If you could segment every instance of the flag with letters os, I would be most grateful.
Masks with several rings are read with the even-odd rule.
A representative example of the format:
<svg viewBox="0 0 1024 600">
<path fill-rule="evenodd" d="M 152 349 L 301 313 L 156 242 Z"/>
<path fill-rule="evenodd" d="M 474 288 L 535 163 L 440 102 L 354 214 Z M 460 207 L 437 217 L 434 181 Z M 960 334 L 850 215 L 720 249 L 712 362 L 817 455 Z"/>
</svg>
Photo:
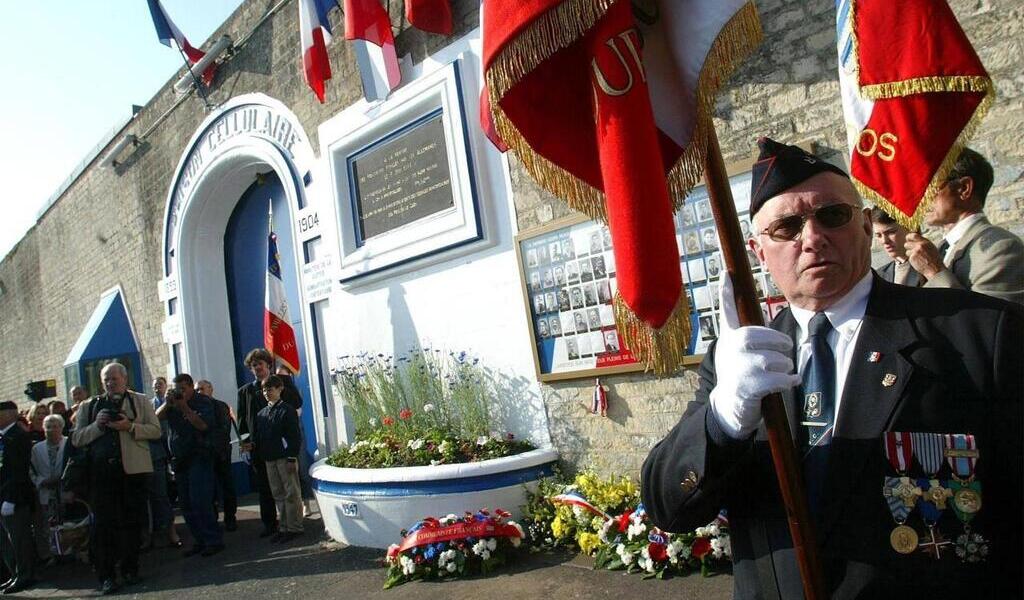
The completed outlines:
<svg viewBox="0 0 1024 600">
<path fill-rule="evenodd" d="M 672 214 L 702 175 L 715 92 L 738 64 L 761 41 L 761 27 L 753 2 L 738 0 L 535 0 L 507 2 L 488 1 L 483 6 L 485 84 L 497 134 L 515 153 L 533 178 L 576 210 L 608 223 L 617 267 L 618 290 L 614 300 L 616 322 L 621 338 L 636 357 L 661 374 L 679 368 L 690 341 L 689 303 L 683 288 Z"/>
<path fill-rule="evenodd" d="M 995 96 L 992 81 L 945 0 L 836 0 L 839 76 L 850 151 L 850 173 L 857 190 L 908 229 L 917 229 L 930 202 L 945 183 L 948 173 Z"/>
</svg>

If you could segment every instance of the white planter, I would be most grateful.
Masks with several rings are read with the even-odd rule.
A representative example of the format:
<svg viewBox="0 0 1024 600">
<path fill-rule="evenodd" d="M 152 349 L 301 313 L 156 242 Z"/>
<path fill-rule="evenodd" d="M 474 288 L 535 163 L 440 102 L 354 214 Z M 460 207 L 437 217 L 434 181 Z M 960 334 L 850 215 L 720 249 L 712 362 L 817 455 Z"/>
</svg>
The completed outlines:
<svg viewBox="0 0 1024 600">
<path fill-rule="evenodd" d="M 478 462 L 447 465 L 374 469 L 358 469 L 333 467 L 326 464 L 326 459 L 316 462 L 310 469 L 316 496 L 327 532 L 334 540 L 350 545 L 386 549 L 390 544 L 400 542 L 400 531 L 429 516 L 439 517 L 452 513 L 460 515 L 467 511 L 501 508 L 512 513 L 518 519 L 526 501 L 525 488 L 534 489 L 539 479 L 550 474 L 558 455 L 553 449 L 538 449 L 508 457 Z"/>
</svg>

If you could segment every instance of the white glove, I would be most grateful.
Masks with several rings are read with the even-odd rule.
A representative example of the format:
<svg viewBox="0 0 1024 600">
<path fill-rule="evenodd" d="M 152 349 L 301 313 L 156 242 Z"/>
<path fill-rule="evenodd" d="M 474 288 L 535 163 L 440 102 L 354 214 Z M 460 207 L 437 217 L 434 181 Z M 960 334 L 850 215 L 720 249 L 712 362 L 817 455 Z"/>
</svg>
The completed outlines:
<svg viewBox="0 0 1024 600">
<path fill-rule="evenodd" d="M 740 326 L 736 309 L 732 283 L 727 273 L 723 273 L 720 295 L 720 334 L 715 349 L 716 385 L 710 394 L 711 408 L 716 421 L 725 433 L 735 439 L 746 439 L 757 429 L 762 421 L 761 399 L 771 393 L 782 391 L 800 384 L 801 377 L 795 373 L 790 355 L 794 343 L 787 334 L 762 326 Z"/>
<path fill-rule="evenodd" d="M 8 517 L 13 515 L 15 511 L 15 506 L 12 502 L 4 501 L 0 507 L 0 516 Z"/>
</svg>

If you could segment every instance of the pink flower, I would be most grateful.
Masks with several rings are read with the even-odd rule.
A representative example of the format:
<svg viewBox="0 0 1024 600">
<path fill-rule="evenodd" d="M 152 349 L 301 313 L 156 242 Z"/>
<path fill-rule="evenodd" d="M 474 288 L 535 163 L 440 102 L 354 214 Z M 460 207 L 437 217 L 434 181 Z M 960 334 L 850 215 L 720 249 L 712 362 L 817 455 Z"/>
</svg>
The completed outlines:
<svg viewBox="0 0 1024 600">
<path fill-rule="evenodd" d="M 408 408 L 403 408 L 399 413 L 399 418 L 403 420 L 408 420 L 412 415 L 412 411 Z"/>
<path fill-rule="evenodd" d="M 382 420 L 382 424 L 385 426 L 390 426 L 394 424 L 394 420 L 393 418 L 389 416 L 385 416 Z"/>
</svg>

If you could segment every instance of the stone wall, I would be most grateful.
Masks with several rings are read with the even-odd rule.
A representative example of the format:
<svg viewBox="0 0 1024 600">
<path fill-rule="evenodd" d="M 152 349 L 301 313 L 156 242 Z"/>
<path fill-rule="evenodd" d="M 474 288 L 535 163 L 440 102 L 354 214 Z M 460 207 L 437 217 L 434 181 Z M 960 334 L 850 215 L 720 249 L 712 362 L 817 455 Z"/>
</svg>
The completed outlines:
<svg viewBox="0 0 1024 600">
<path fill-rule="evenodd" d="M 121 133 L 140 136 L 167 112 L 171 111 L 137 149 L 123 153 L 124 164 L 116 169 L 101 168 L 95 159 L 0 263 L 0 279 L 5 289 L 0 302 L 0 398 L 25 402 L 22 392 L 26 381 L 57 378 L 59 398 L 65 396 L 62 364 L 104 291 L 120 283 L 139 339 L 143 360 L 143 377 L 147 382 L 154 372 L 162 372 L 169 359 L 160 331 L 165 312 L 157 296 L 157 284 L 163 277 L 161 261 L 164 210 L 171 179 L 187 143 L 208 112 L 195 94 L 176 107 L 173 85 L 184 72 L 184 68 L 162 87 Z M 351 44 L 344 43 L 340 11 L 331 12 L 335 42 L 329 46 L 333 77 L 327 84 L 327 102 L 320 105 L 302 77 L 296 2 L 291 2 L 254 30 L 256 24 L 279 0 L 248 0 L 209 38 L 208 46 L 226 32 L 237 42 L 252 30 L 252 36 L 230 61 L 221 66 L 208 96 L 214 105 L 241 94 L 260 92 L 284 102 L 299 118 L 315 149 L 318 125 L 363 96 Z M 446 38 L 409 28 L 402 4 L 393 2 L 391 8 L 399 56 L 409 54 L 417 61 L 447 44 Z M 459 0 L 453 2 L 456 37 L 478 26 L 478 2 Z M 101 158 L 119 138 L 120 134 L 100 154 Z"/>
<path fill-rule="evenodd" d="M 164 315 L 155 287 L 162 274 L 160 259 L 163 215 L 170 179 L 187 142 L 206 114 L 199 99 L 192 96 L 176 108 L 117 171 L 89 166 L 0 264 L 0 278 L 6 290 L 0 299 L 0 397 L 20 400 L 25 381 L 55 376 L 62 387 L 61 365 L 103 290 L 122 284 L 142 346 L 146 379 L 168 361 L 160 330 Z M 846 152 L 834 48 L 834 3 L 830 0 L 762 0 L 758 3 L 766 38 L 760 49 L 741 67 L 718 97 L 715 122 L 726 162 L 750 158 L 755 138 L 765 134 L 790 143 L 808 142 L 821 152 Z M 695 369 L 688 369 L 675 377 L 660 379 L 642 374 L 603 378 L 609 389 L 609 416 L 603 419 L 587 412 L 593 380 L 541 385 L 554 443 L 571 466 L 592 466 L 606 472 L 635 473 L 648 450 L 677 420 L 697 387 Z M 1017 0 L 952 0 L 952 6 L 996 82 L 999 96 L 973 143 L 996 167 L 996 181 L 987 210 L 993 221 L 1024 235 L 1024 9 Z M 256 30 L 246 46 L 220 71 L 210 96 L 215 103 L 248 92 L 261 92 L 285 102 L 298 117 L 316 149 L 316 126 L 362 96 L 350 45 L 341 41 L 342 26 L 334 12 L 336 40 L 330 47 L 334 78 L 328 83 L 327 104 L 319 105 L 302 79 L 296 9 L 291 3 Z M 563 203 L 538 188 L 514 159 L 510 158 L 518 225 L 524 232 L 570 213 Z M 447 44 L 446 39 L 408 28 L 400 2 L 390 3 L 400 56 L 407 53 L 417 62 Z M 212 37 L 228 32 L 238 41 L 277 0 L 248 0 Z M 139 135 L 172 107 L 174 76 L 124 130 Z M 455 0 L 456 36 L 474 28 L 478 20 L 478 2 Z"/>
<path fill-rule="evenodd" d="M 740 67 L 718 97 L 714 121 L 726 163 L 750 159 L 758 137 L 764 134 L 786 143 L 810 143 L 817 153 L 845 153 L 847 147 L 839 90 L 835 44 L 835 3 L 829 0 L 757 0 L 765 36 L 762 46 Z M 660 379 L 645 375 L 615 376 L 601 379 L 609 388 L 609 417 L 601 418 L 587 412 L 594 380 L 542 385 L 553 441 L 563 456 L 573 466 L 590 466 L 606 473 L 637 473 L 648 450 L 676 423 L 696 389 L 696 370 L 690 367 L 676 377 Z M 995 168 L 996 179 L 985 210 L 992 221 L 1024 236 L 1024 57 L 1024 6 L 1012 0 L 951 0 L 951 5 L 997 86 L 997 99 L 971 144 L 989 158 Z M 516 191 L 519 226 L 524 232 L 570 213 L 561 202 L 537 187 L 513 158 L 512 176 Z"/>
</svg>

